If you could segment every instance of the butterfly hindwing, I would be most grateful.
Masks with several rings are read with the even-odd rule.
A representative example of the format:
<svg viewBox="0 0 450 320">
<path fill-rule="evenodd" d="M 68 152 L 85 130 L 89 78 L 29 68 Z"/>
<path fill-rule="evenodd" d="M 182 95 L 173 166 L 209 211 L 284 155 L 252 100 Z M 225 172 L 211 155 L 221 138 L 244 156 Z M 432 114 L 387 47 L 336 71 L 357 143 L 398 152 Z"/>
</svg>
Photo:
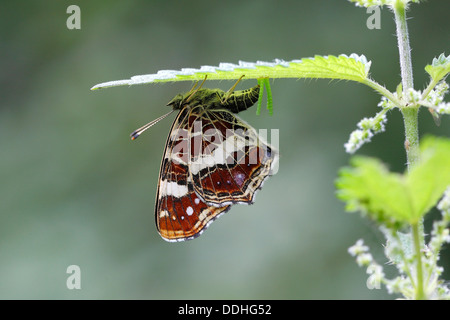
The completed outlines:
<svg viewBox="0 0 450 320">
<path fill-rule="evenodd" d="M 207 204 L 218 206 L 228 205 L 238 203 L 253 203 L 255 193 L 262 185 L 265 179 L 269 176 L 274 158 L 271 148 L 260 138 L 255 129 L 227 110 L 204 111 L 203 116 L 196 119 L 202 123 L 202 142 L 203 150 L 191 160 L 189 172 L 196 192 Z"/>
</svg>

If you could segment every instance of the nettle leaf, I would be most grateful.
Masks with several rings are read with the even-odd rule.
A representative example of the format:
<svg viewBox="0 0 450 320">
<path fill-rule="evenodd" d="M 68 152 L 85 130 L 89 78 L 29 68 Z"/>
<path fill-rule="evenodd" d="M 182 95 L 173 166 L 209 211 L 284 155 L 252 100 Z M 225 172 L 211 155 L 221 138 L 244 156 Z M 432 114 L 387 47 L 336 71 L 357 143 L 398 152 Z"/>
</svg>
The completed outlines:
<svg viewBox="0 0 450 320">
<path fill-rule="evenodd" d="M 450 71 L 450 56 L 446 57 L 442 53 L 438 58 L 434 58 L 431 65 L 427 65 L 425 68 L 426 71 L 436 83 L 442 79 L 447 76 L 447 75 Z"/>
<path fill-rule="evenodd" d="M 134 76 L 129 79 L 111 81 L 95 85 L 91 90 L 95 90 L 109 87 L 152 83 L 159 82 L 188 81 L 195 81 L 204 80 L 207 75 L 207 80 L 236 80 L 245 75 L 245 79 L 280 78 L 321 78 L 330 79 L 349 80 L 361 82 L 365 82 L 368 78 L 371 62 L 367 60 L 364 55 L 351 54 L 350 56 L 345 55 L 335 56 L 316 56 L 312 58 L 306 58 L 299 60 L 286 61 L 277 59 L 272 62 L 256 61 L 258 62 L 247 62 L 241 61 L 237 64 L 227 63 L 220 63 L 219 66 L 203 66 L 198 69 L 188 68 L 184 68 L 180 70 L 162 70 L 154 74 L 140 75 Z"/>
<path fill-rule="evenodd" d="M 421 147 L 421 161 L 407 173 L 401 174 L 389 172 L 387 168 L 377 159 L 366 157 L 353 157 L 351 161 L 351 167 L 341 169 L 336 184 L 338 198 L 346 202 L 346 210 L 351 211 L 361 211 L 377 222 L 391 226 L 399 226 L 404 223 L 415 223 L 427 213 L 438 201 L 447 187 L 450 186 L 450 140 L 443 138 L 428 137 L 423 139 Z"/>
<path fill-rule="evenodd" d="M 395 226 L 398 221 L 404 221 L 408 219 L 410 206 L 406 189 L 405 181 L 400 174 L 390 173 L 386 167 L 377 159 L 360 156 L 356 156 L 351 159 L 351 167 L 341 169 L 336 183 L 337 191 L 337 197 L 346 203 L 346 210 L 351 211 L 359 211 L 370 216 L 375 221 L 391 226 Z"/>
<path fill-rule="evenodd" d="M 412 201 L 414 210 L 412 218 L 418 220 L 433 207 L 434 207 L 448 186 L 450 186 L 450 140 L 445 138 L 438 138 L 429 136 L 422 139 L 421 146 L 421 161 L 419 165 L 412 168 L 407 176 L 409 188 L 411 189 Z"/>
</svg>

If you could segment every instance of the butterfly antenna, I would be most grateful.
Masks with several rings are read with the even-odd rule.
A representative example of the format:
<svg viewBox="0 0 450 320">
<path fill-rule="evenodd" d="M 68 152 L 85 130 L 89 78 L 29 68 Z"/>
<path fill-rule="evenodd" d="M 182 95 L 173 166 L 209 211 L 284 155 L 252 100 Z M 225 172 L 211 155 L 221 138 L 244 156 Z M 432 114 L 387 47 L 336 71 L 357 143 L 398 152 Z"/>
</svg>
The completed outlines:
<svg viewBox="0 0 450 320">
<path fill-rule="evenodd" d="M 173 112 L 176 111 L 174 110 L 176 109 L 172 110 L 166 114 L 152 121 L 137 129 L 130 134 L 132 140 L 134 140 L 138 138 L 142 133 L 154 125 L 168 116 Z"/>
<path fill-rule="evenodd" d="M 195 86 L 196 87 L 198 83 L 198 81 L 191 90 L 190 92 L 192 92 L 186 100 L 185 102 L 188 102 L 195 94 L 196 93 L 198 92 L 205 82 L 207 78 L 207 76 L 206 74 L 204 79 L 198 88 L 194 90 Z"/>
</svg>

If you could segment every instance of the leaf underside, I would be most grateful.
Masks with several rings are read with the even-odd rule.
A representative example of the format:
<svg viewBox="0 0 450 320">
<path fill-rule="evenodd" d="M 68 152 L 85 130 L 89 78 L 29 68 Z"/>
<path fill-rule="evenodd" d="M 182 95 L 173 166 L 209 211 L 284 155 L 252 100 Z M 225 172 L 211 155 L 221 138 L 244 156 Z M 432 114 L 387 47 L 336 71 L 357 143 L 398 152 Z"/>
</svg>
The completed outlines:
<svg viewBox="0 0 450 320">
<path fill-rule="evenodd" d="M 244 75 L 246 79 L 279 78 L 315 78 L 348 80 L 362 82 L 368 78 L 371 62 L 367 60 L 364 55 L 351 54 L 350 56 L 345 55 L 335 56 L 316 56 L 312 58 L 306 58 L 299 60 L 293 60 L 289 62 L 283 60 L 277 59 L 272 62 L 265 62 L 261 61 L 253 62 L 245 62 L 241 61 L 237 64 L 227 63 L 220 63 L 218 67 L 210 66 L 203 66 L 199 69 L 187 68 L 179 70 L 162 70 L 154 74 L 140 75 L 134 76 L 129 79 L 111 81 L 98 84 L 91 88 L 91 90 L 118 86 L 142 84 L 161 82 L 188 81 L 197 81 L 204 80 L 207 75 L 207 80 L 236 80 L 240 78 Z"/>
</svg>

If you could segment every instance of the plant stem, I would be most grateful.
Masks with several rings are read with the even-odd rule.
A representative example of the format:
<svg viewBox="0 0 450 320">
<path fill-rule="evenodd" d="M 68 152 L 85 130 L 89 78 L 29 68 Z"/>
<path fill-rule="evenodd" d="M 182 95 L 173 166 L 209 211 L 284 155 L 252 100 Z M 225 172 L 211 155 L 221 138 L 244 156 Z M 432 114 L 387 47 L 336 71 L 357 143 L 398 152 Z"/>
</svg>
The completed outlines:
<svg viewBox="0 0 450 320">
<path fill-rule="evenodd" d="M 413 77 L 411 57 L 411 51 L 409 41 L 408 30 L 406 20 L 406 9 L 403 1 L 398 0 L 393 7 L 395 17 L 397 38 L 398 42 L 399 53 L 403 92 L 403 96 L 406 96 L 407 91 L 413 87 Z M 408 169 L 410 169 L 418 162 L 419 158 L 418 117 L 418 106 L 410 106 L 401 108 L 403 114 L 405 129 L 405 145 Z"/>
<path fill-rule="evenodd" d="M 429 84 L 427 87 L 422 93 L 421 99 L 422 101 L 426 99 L 426 98 L 433 89 L 437 84 L 440 80 L 437 81 L 433 79 Z"/>
<path fill-rule="evenodd" d="M 379 92 L 379 93 L 387 98 L 395 104 L 398 108 L 402 108 L 402 102 L 394 95 L 391 92 L 381 85 L 373 80 L 369 78 L 368 78 L 361 82 L 366 85 Z"/>
<path fill-rule="evenodd" d="M 421 228 L 418 223 L 414 223 L 411 227 L 412 227 L 412 231 L 414 246 L 415 254 L 417 262 L 417 266 L 416 270 L 417 276 L 417 282 L 415 296 L 415 300 L 423 300 L 427 298 L 424 291 L 423 281 L 422 258 L 421 260 L 422 252 L 422 245 L 421 247 L 422 240 L 421 233 Z"/>
<path fill-rule="evenodd" d="M 405 130 L 405 147 L 407 159 L 407 165 L 409 170 L 416 165 L 419 160 L 419 146 L 418 123 L 418 107 L 409 107 L 401 109 L 403 117 Z"/>
<path fill-rule="evenodd" d="M 395 16 L 396 28 L 400 59 L 401 72 L 403 91 L 404 95 L 408 89 L 413 88 L 413 78 L 411 56 L 411 48 L 410 50 L 408 31 L 406 20 L 406 9 L 404 4 L 402 0 L 397 0 L 396 4 L 393 7 Z"/>
<path fill-rule="evenodd" d="M 403 92 L 403 96 L 406 97 L 408 90 L 414 88 L 411 55 L 406 17 L 406 9 L 403 1 L 397 0 L 393 7 L 395 17 L 401 72 Z M 418 114 L 419 106 L 410 106 L 412 105 L 401 108 L 404 120 L 405 132 L 405 147 L 407 159 L 407 165 L 409 171 L 419 162 L 419 146 L 418 123 Z M 423 221 L 421 220 L 411 225 L 412 238 L 414 242 L 416 269 L 416 275 L 417 279 L 415 289 L 415 298 L 418 300 L 426 299 L 423 280 L 422 250 L 424 238 Z"/>
</svg>

